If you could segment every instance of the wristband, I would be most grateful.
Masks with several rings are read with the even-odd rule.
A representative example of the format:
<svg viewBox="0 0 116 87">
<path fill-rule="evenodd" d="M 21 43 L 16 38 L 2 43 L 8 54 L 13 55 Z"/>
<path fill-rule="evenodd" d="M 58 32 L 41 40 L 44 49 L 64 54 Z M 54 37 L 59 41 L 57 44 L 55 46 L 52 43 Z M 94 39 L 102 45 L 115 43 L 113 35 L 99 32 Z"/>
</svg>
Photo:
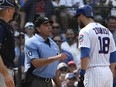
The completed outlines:
<svg viewBox="0 0 116 87">
<path fill-rule="evenodd" d="M 80 69 L 80 75 L 85 75 L 86 70 Z"/>
</svg>

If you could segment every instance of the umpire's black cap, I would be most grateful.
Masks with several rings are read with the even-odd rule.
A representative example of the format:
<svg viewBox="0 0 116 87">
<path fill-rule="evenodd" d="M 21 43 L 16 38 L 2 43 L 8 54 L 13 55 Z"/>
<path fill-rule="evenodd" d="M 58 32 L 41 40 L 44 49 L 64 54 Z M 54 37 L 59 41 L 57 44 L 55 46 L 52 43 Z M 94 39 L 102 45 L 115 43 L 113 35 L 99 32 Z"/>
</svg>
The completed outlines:
<svg viewBox="0 0 116 87">
<path fill-rule="evenodd" d="M 0 0 L 0 10 L 1 10 L 8 7 L 16 7 L 17 9 L 18 5 L 18 1 L 16 0 Z"/>
<path fill-rule="evenodd" d="M 35 27 L 38 27 L 42 24 L 50 23 L 51 24 L 54 22 L 48 19 L 48 18 L 44 16 L 39 16 L 41 17 L 36 18 L 34 24 Z"/>
</svg>

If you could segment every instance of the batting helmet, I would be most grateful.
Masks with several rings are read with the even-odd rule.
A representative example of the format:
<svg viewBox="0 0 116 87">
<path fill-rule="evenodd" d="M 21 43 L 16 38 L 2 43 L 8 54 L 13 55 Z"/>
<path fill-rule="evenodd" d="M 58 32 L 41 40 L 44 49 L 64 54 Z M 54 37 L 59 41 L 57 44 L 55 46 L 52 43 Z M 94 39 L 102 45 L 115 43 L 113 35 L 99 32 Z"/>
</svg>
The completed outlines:
<svg viewBox="0 0 116 87">
<path fill-rule="evenodd" d="M 76 13 L 75 17 L 76 15 L 76 17 L 81 14 L 85 15 L 85 16 L 93 18 L 93 10 L 91 6 L 87 5 L 84 5 L 82 6 L 78 8 L 77 7 Z"/>
</svg>

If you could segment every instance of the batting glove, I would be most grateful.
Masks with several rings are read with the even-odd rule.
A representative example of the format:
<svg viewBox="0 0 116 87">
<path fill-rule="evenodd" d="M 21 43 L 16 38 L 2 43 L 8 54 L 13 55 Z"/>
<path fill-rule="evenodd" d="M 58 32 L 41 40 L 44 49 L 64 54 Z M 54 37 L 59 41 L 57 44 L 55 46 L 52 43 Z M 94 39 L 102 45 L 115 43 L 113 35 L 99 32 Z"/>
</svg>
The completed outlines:
<svg viewBox="0 0 116 87">
<path fill-rule="evenodd" d="M 78 87 L 85 87 L 84 84 L 84 75 L 81 75 L 79 76 Z"/>
</svg>

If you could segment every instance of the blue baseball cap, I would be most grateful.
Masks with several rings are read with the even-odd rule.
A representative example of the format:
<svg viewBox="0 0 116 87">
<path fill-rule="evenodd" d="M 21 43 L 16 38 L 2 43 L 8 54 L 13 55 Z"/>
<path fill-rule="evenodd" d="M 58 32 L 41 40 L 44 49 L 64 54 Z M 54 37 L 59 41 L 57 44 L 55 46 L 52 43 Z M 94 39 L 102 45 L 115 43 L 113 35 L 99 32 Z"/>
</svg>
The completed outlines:
<svg viewBox="0 0 116 87">
<path fill-rule="evenodd" d="M 93 14 L 93 8 L 89 5 L 84 5 L 80 6 L 79 8 L 77 8 L 75 16 L 76 17 L 81 14 L 83 14 L 85 16 L 93 18 L 94 17 Z"/>
</svg>

